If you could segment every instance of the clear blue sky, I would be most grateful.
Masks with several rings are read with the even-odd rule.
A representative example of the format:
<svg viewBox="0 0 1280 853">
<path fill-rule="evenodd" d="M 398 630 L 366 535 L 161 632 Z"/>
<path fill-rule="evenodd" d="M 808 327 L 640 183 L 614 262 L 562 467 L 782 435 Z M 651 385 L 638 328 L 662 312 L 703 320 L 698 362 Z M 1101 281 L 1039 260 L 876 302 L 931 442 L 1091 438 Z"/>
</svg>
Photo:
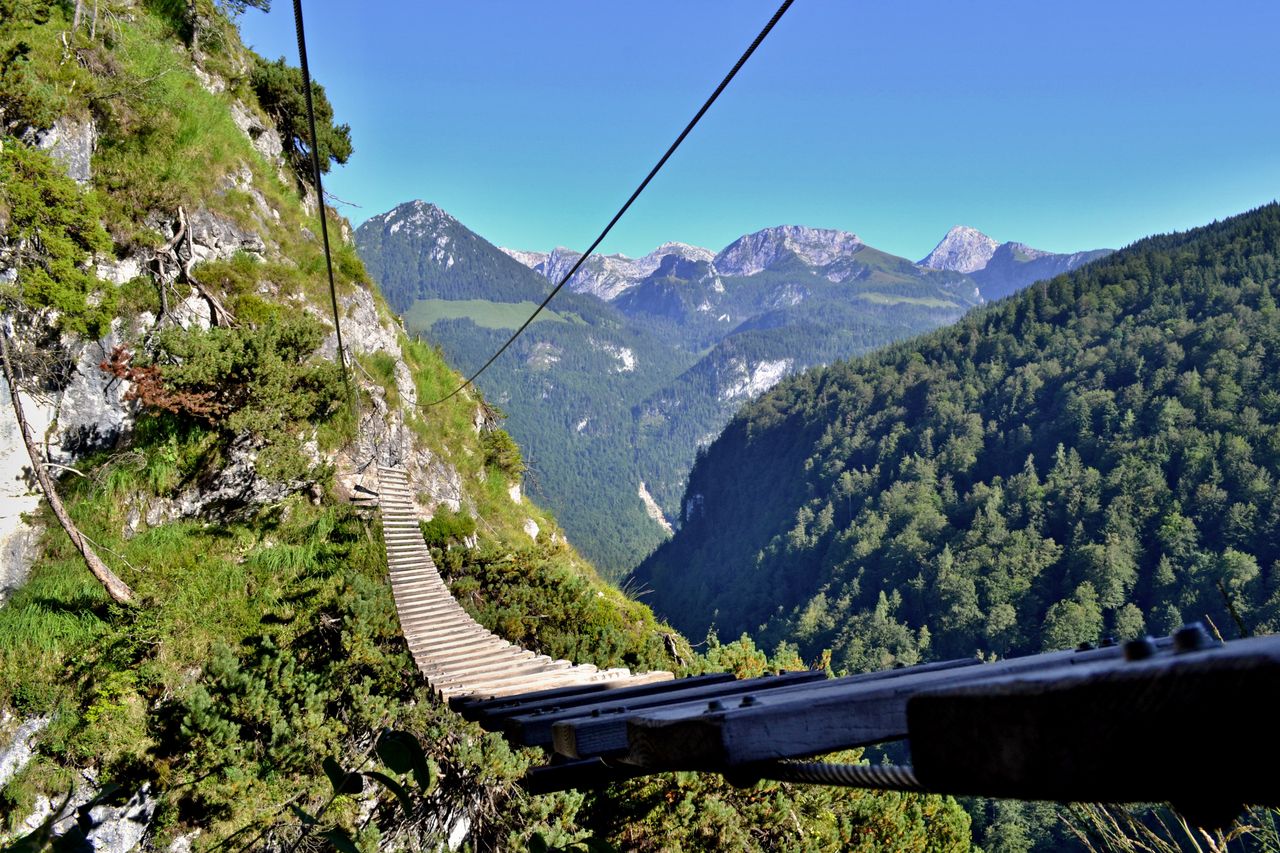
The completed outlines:
<svg viewBox="0 0 1280 853">
<path fill-rule="evenodd" d="M 636 256 L 669 239 L 719 249 L 743 233 L 782 223 L 849 229 L 879 248 L 917 260 L 955 223 L 1057 252 L 1122 245 L 1150 233 L 1190 227 L 1280 198 L 1280 2 L 1244 2 L 1040 2 L 799 0 L 603 248 Z M 521 249 L 585 248 L 774 11 L 775 0 L 397 2 L 361 3 L 308 0 L 305 7 L 312 72 L 327 88 L 340 120 L 351 123 L 356 154 L 326 180 L 327 189 L 360 206 L 342 208 L 355 223 L 414 197 L 435 202 L 492 242 Z M 276 0 L 270 15 L 248 10 L 241 21 L 247 41 L 264 55 L 297 61 L 290 0 Z"/>
</svg>

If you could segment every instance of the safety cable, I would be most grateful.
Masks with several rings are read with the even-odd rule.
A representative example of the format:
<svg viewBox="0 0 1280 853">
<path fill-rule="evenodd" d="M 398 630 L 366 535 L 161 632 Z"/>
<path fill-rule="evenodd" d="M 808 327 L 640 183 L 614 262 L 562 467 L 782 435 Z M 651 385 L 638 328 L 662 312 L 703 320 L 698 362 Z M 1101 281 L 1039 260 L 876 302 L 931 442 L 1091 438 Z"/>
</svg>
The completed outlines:
<svg viewBox="0 0 1280 853">
<path fill-rule="evenodd" d="M 428 408 L 449 400 L 471 384 L 517 339 L 559 292 L 600 244 L 694 128 L 795 0 L 785 0 L 776 12 L 702 106 L 595 240 L 532 313 L 506 342 L 473 374 L 446 396 L 424 405 Z M 301 0 L 295 0 L 296 7 Z"/>
<path fill-rule="evenodd" d="M 867 765 L 818 762 L 778 761 L 752 766 L 748 780 L 765 779 L 795 783 L 827 785 L 904 792 L 925 792 L 924 788 L 915 776 L 913 768 L 909 766 Z"/>
<path fill-rule="evenodd" d="M 307 57 L 301 0 L 293 0 L 296 33 L 304 93 L 309 125 L 311 162 L 317 197 L 317 203 L 337 341 L 337 352 L 344 385 L 349 401 L 355 402 L 349 378 L 340 322 L 340 313 L 337 299 L 324 199 L 324 195 L 311 81 Z"/>
</svg>

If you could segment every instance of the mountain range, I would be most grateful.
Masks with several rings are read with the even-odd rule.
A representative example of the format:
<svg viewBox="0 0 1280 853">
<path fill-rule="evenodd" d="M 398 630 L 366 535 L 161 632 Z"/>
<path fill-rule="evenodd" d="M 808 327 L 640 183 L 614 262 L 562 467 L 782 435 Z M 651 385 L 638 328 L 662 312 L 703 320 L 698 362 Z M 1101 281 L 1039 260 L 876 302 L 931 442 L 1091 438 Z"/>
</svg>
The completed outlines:
<svg viewBox="0 0 1280 853">
<path fill-rule="evenodd" d="M 652 605 L 689 636 L 748 633 L 760 644 L 794 643 L 807 659 L 829 650 L 835 669 L 861 670 L 978 653 L 1005 656 L 1170 631 L 1186 620 L 1207 618 L 1229 637 L 1280 629 L 1280 503 L 1274 485 L 1280 473 L 1280 314 L 1276 307 L 1280 251 L 1280 207 L 1273 205 L 1189 232 L 1149 238 L 1090 266 L 1036 285 L 929 335 L 785 380 L 739 412 L 694 466 L 682 504 L 682 527 L 630 576 L 631 586 L 653 590 Z M 973 252 L 942 247 L 948 263 L 972 264 Z"/>
<path fill-rule="evenodd" d="M 555 511 L 573 540 L 610 576 L 619 577 L 679 526 L 679 499 L 698 448 L 710 443 L 737 408 L 791 373 L 861 353 L 954 321 L 987 298 L 982 281 L 995 293 L 1086 262 L 1107 252 L 1054 255 L 1014 244 L 998 244 L 971 229 L 954 229 L 922 264 L 875 249 L 848 231 L 787 225 L 745 234 L 718 252 L 672 241 L 639 258 L 608 254 L 589 258 L 551 307 L 477 383 L 486 395 L 510 412 L 509 429 L 527 451 L 530 490 Z M 464 373 L 482 364 L 581 255 L 564 247 L 542 252 L 497 248 L 434 205 L 414 200 L 368 220 L 355 231 L 358 250 L 389 301 L 413 331 L 428 334 Z"/>
</svg>

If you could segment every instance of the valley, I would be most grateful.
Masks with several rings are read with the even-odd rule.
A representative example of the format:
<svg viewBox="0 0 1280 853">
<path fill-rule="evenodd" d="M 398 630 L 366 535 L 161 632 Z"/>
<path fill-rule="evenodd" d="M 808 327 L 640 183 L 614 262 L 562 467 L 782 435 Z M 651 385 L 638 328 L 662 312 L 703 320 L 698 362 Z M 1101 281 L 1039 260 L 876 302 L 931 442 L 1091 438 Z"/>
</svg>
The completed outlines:
<svg viewBox="0 0 1280 853">
<path fill-rule="evenodd" d="M 920 264 L 872 248 L 850 232 L 783 225 L 744 236 L 718 252 L 671 242 L 636 260 L 619 255 L 590 257 L 545 313 L 480 380 L 480 388 L 507 413 L 509 429 L 527 450 L 529 490 L 552 508 L 573 539 L 609 578 L 619 579 L 681 523 L 679 508 L 686 477 L 700 449 L 707 447 L 738 408 L 789 375 L 866 352 L 954 321 L 989 298 L 983 286 L 1002 293 L 1106 254 L 1053 255 L 1016 244 L 999 244 L 972 229 L 956 229 Z M 478 367 L 581 256 L 561 247 L 547 253 L 496 248 L 435 205 L 412 201 L 368 220 L 356 232 L 356 243 L 376 279 L 411 331 L 437 341 L 460 371 Z"/>
</svg>

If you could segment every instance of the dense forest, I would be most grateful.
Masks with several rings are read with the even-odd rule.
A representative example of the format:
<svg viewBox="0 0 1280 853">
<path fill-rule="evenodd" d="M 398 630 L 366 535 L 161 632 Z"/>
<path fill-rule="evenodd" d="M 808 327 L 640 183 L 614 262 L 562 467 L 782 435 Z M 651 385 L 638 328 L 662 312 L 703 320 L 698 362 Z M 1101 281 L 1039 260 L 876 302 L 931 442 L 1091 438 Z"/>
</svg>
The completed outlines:
<svg viewBox="0 0 1280 853">
<path fill-rule="evenodd" d="M 1185 619 L 1207 619 L 1226 637 L 1280 628 L 1280 311 L 1280 207 L 1273 205 L 1189 232 L 1145 239 L 1110 257 L 969 314 L 954 327 L 786 381 L 740 413 L 695 464 L 682 505 L 685 527 L 635 572 L 631 584 L 651 591 L 654 608 L 691 636 L 749 633 L 762 643 L 793 642 L 810 659 L 830 648 L 835 669 L 862 670 L 949 656 L 1016 654 L 1170 630 Z"/>
</svg>

